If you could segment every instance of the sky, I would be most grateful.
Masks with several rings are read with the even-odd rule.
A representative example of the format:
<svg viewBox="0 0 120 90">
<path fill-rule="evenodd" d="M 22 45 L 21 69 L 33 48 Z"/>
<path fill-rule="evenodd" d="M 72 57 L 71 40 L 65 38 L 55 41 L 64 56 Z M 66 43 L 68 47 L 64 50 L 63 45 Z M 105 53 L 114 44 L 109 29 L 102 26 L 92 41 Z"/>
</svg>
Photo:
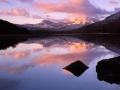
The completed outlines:
<svg viewBox="0 0 120 90">
<path fill-rule="evenodd" d="M 0 0 L 0 19 L 6 20 L 12 23 L 19 24 L 24 24 L 28 23 L 32 24 L 39 23 L 43 20 L 48 20 L 61 21 L 66 21 L 72 18 L 87 17 L 95 18 L 100 19 L 102 19 L 110 15 L 119 11 L 120 11 L 120 0 Z"/>
</svg>

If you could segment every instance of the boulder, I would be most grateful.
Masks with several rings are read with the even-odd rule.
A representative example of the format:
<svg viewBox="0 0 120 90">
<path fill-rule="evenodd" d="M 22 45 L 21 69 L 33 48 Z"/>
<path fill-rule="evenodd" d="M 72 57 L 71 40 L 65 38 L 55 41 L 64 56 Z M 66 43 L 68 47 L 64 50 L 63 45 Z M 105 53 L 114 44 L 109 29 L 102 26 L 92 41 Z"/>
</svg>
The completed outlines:
<svg viewBox="0 0 120 90">
<path fill-rule="evenodd" d="M 89 67 L 85 65 L 85 64 L 78 60 L 78 61 L 72 63 L 64 68 L 63 69 L 67 70 L 72 73 L 76 76 L 79 77 L 82 73 L 83 75 L 83 71 L 84 73 Z"/>
<path fill-rule="evenodd" d="M 105 59 L 101 61 L 99 61 L 96 67 L 97 76 L 100 81 L 104 81 L 103 80 L 111 84 L 115 83 L 116 84 L 120 84 L 120 56 L 118 57 L 117 57 L 109 59 Z"/>
</svg>

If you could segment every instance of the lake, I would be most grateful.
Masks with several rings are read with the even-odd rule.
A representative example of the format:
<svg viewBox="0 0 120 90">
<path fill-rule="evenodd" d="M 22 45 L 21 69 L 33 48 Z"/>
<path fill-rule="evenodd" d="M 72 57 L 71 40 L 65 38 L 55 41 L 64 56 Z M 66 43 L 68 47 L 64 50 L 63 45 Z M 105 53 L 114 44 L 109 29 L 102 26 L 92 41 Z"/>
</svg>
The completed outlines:
<svg viewBox="0 0 120 90">
<path fill-rule="evenodd" d="M 2 43 L 0 49 L 0 90 L 120 90 L 120 85 L 116 84 L 111 84 L 107 82 L 103 81 L 101 81 L 97 78 L 96 67 L 97 63 L 103 59 L 107 59 L 119 56 L 119 54 L 111 51 L 107 49 L 103 46 L 101 45 L 97 45 L 93 43 L 81 40 L 81 39 L 75 37 L 65 36 L 51 36 L 53 37 L 32 38 L 27 39 L 23 40 L 14 40 L 14 43 L 11 38 L 11 40 L 1 40 Z M 63 68 L 76 61 L 80 61 L 84 63 L 85 65 L 89 67 L 88 69 L 83 72 L 80 76 L 76 76 L 72 73 L 64 69 Z"/>
</svg>

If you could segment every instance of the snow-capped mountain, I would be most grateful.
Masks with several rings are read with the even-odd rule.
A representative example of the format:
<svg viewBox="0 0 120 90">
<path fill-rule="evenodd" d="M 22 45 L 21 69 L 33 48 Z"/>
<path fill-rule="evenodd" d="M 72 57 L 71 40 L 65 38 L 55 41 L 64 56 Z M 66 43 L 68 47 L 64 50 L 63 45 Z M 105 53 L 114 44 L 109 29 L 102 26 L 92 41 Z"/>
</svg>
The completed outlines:
<svg viewBox="0 0 120 90">
<path fill-rule="evenodd" d="M 44 20 L 40 23 L 36 24 L 30 24 L 18 25 L 21 27 L 27 28 L 29 30 L 39 30 L 43 29 L 52 30 L 67 30 L 76 29 L 81 27 L 87 25 L 97 22 L 99 20 L 92 18 L 73 18 L 68 21 L 62 22 L 53 22 L 49 20 Z"/>
<path fill-rule="evenodd" d="M 116 34 L 120 33 L 120 11 L 108 17 L 105 17 L 107 18 L 102 21 L 95 23 L 94 23 L 90 25 L 84 26 L 78 29 L 78 32 L 81 33 L 113 33 L 111 34 L 115 33 L 113 34 L 117 33 Z"/>
</svg>

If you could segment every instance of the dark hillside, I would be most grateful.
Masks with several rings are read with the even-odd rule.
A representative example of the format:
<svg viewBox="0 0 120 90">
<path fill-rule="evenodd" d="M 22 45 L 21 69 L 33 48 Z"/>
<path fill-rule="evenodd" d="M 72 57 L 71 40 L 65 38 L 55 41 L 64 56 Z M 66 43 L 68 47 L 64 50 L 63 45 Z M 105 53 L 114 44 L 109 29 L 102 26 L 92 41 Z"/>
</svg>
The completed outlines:
<svg viewBox="0 0 120 90">
<path fill-rule="evenodd" d="M 0 20 L 0 34 L 10 34 L 17 35 L 26 34 L 30 34 L 30 33 L 27 29 L 23 28 L 19 28 L 19 27 L 7 21 Z"/>
</svg>

